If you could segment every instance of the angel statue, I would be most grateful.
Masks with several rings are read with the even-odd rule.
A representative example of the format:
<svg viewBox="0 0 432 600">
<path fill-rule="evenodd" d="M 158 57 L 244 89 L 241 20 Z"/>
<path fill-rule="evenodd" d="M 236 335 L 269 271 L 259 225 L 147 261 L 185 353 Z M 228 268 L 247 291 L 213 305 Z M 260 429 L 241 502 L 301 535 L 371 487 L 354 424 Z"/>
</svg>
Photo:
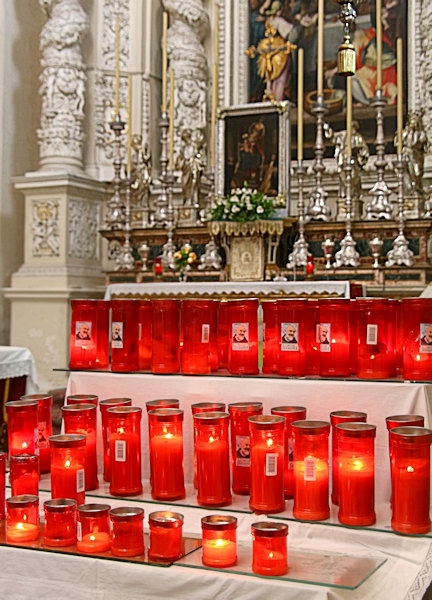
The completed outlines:
<svg viewBox="0 0 432 600">
<path fill-rule="evenodd" d="M 423 124 L 421 113 L 418 111 L 409 111 L 406 125 L 402 132 L 402 157 L 405 164 L 405 185 L 406 193 L 411 196 L 415 196 L 421 199 L 424 198 L 423 180 L 424 170 L 424 157 L 429 147 L 429 143 L 427 137 Z"/>
<path fill-rule="evenodd" d="M 199 198 L 201 178 L 206 162 L 206 152 L 203 132 L 199 129 L 192 131 L 186 128 L 181 135 L 183 144 L 182 150 L 176 161 L 176 168 L 182 171 L 181 179 L 183 195 L 183 205 L 192 207 L 196 209 L 200 208 Z"/>
<path fill-rule="evenodd" d="M 138 210 L 142 210 L 143 224 L 146 224 L 149 210 L 149 198 L 150 188 L 152 181 L 152 157 L 148 142 L 142 147 L 142 137 L 139 133 L 132 136 L 131 146 L 133 151 L 133 155 L 131 175 L 131 192 L 134 205 Z"/>
</svg>

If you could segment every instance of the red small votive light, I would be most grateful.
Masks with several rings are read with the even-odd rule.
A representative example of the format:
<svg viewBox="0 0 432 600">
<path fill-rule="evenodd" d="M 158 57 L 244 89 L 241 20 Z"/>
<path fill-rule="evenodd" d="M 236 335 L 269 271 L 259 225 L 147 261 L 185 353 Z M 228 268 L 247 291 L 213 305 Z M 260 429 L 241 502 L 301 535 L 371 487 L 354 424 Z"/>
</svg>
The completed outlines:
<svg viewBox="0 0 432 600">
<path fill-rule="evenodd" d="M 41 473 L 47 473 L 50 469 L 50 457 L 49 438 L 52 434 L 52 409 L 53 399 L 52 395 L 42 394 L 29 394 L 21 397 L 21 400 L 36 400 L 38 403 L 38 438 L 39 460 L 39 469 Z"/>
<path fill-rule="evenodd" d="M 109 436 L 108 417 L 107 412 L 108 408 L 123 406 L 129 406 L 133 403 L 131 398 L 111 398 L 100 401 L 99 405 L 101 417 L 103 452 L 103 477 L 105 481 L 109 482 L 111 477 L 110 472 L 110 459 Z"/>
<path fill-rule="evenodd" d="M 10 480 L 12 496 L 29 495 L 33 495 L 38 496 L 39 492 L 39 457 L 35 455 L 24 454 L 22 455 L 14 455 L 10 457 L 9 465 L 10 467 L 9 480 Z"/>
<path fill-rule="evenodd" d="M 219 302 L 216 300 L 198 299 L 186 299 L 181 301 L 181 337 L 182 341 L 181 352 L 181 371 L 185 374 L 208 374 L 213 371 L 217 370 L 218 365 L 217 354 L 217 322 L 218 306 Z"/>
<path fill-rule="evenodd" d="M 320 352 L 320 369 L 319 373 L 321 376 L 340 377 L 345 377 L 350 375 L 350 355 L 349 351 L 350 339 L 349 319 L 350 315 L 350 299 L 319 299 L 319 306 L 320 322 L 318 330 L 318 341 Z"/>
<path fill-rule="evenodd" d="M 252 570 L 255 574 L 270 576 L 280 576 L 286 574 L 288 570 L 288 552 L 287 547 L 288 525 L 282 523 L 267 521 L 255 523 L 251 525 L 252 541 Z"/>
<path fill-rule="evenodd" d="M 110 517 L 112 526 L 111 545 L 111 553 L 115 556 L 129 557 L 143 555 L 145 550 L 143 526 L 144 510 L 138 507 L 120 507 L 110 509 Z"/>
<path fill-rule="evenodd" d="M 143 491 L 141 469 L 141 427 L 142 411 L 141 407 L 127 406 L 112 407 L 107 410 L 109 434 L 110 460 L 110 494 L 117 496 L 139 495 Z"/>
<path fill-rule="evenodd" d="M 93 503 L 95 504 L 84 504 L 77 507 L 77 551 L 84 553 L 98 553 L 110 550 L 111 545 L 110 532 L 110 505 Z"/>
<path fill-rule="evenodd" d="M 152 348 L 151 371 L 153 373 L 161 374 L 178 373 L 180 370 L 180 301 L 176 299 L 157 299 L 152 301 Z"/>
<path fill-rule="evenodd" d="M 263 353 L 262 372 L 266 374 L 277 373 L 279 349 L 279 342 L 277 316 L 277 301 L 263 301 L 261 305 L 263 313 Z"/>
<path fill-rule="evenodd" d="M 86 435 L 63 434 L 50 437 L 49 440 L 51 451 L 51 494 L 53 499 L 60 498 L 68 498 L 76 500 L 78 506 L 85 503 L 85 453 Z"/>
<path fill-rule="evenodd" d="M 11 497 L 6 500 L 7 515 L 6 520 L 6 540 L 10 542 L 21 543 L 33 541 L 39 539 L 39 500 L 37 495 L 21 495 Z"/>
<path fill-rule="evenodd" d="M 139 334 L 138 349 L 139 371 L 149 371 L 151 367 L 152 343 L 152 306 L 150 300 L 139 300 L 138 315 L 139 313 Z"/>
<path fill-rule="evenodd" d="M 182 531 L 184 518 L 182 514 L 176 512 L 164 511 L 158 511 L 149 514 L 149 529 L 150 537 L 148 553 L 149 560 L 158 561 L 172 561 L 178 559 L 183 553 L 183 542 Z"/>
<path fill-rule="evenodd" d="M 258 374 L 258 299 L 252 298 L 253 299 L 235 300 L 228 300 L 228 329 L 230 338 L 228 350 L 228 369 L 231 374 Z"/>
<path fill-rule="evenodd" d="M 202 532 L 202 563 L 206 566 L 220 568 L 229 567 L 235 565 L 237 561 L 237 543 L 236 538 L 237 518 L 233 516 L 215 515 L 211 515 L 201 518 Z"/>
<path fill-rule="evenodd" d="M 390 376 L 390 370 L 391 364 L 389 346 L 389 331 L 390 327 L 389 320 L 389 304 L 388 300 L 383 298 L 365 299 L 355 299 L 358 320 L 357 324 L 358 341 L 357 348 L 357 375 L 359 378 L 380 379 L 388 379 Z"/>
<path fill-rule="evenodd" d="M 77 505 L 75 500 L 64 498 L 59 498 L 44 501 L 44 541 L 45 546 L 60 547 L 70 546 L 76 544 L 77 514 Z"/>
<path fill-rule="evenodd" d="M 307 345 L 306 341 L 307 307 L 307 300 L 303 299 L 277 300 L 277 336 L 279 348 L 278 359 L 278 374 L 286 376 L 295 376 L 299 377 L 306 375 L 306 353 Z"/>
<path fill-rule="evenodd" d="M 69 404 L 61 408 L 64 425 L 64 430 L 66 434 L 81 434 L 86 436 L 85 455 L 85 484 L 86 492 L 98 488 L 97 442 L 97 407 L 93 404 L 80 404 Z"/>
<path fill-rule="evenodd" d="M 7 429 L 8 433 L 8 446 L 9 456 L 26 453 L 31 454 L 38 454 L 37 436 L 38 428 L 38 402 L 35 400 L 18 400 L 5 403 L 8 425 Z"/>
<path fill-rule="evenodd" d="M 69 349 L 69 368 L 74 369 L 86 369 L 105 368 L 109 365 L 108 352 L 108 336 L 109 314 L 110 302 L 105 300 L 85 299 L 74 299 L 70 301 L 71 307 L 71 319 Z"/>
<path fill-rule="evenodd" d="M 403 378 L 409 380 L 417 381 L 432 380 L 432 298 L 403 298 L 401 301 L 401 307 L 402 317 L 401 322 L 401 333 L 403 348 Z"/>
<path fill-rule="evenodd" d="M 0 520 L 4 519 L 6 514 L 5 503 L 5 494 L 6 472 L 6 464 L 7 454 L 4 452 L 0 452 Z"/>
<path fill-rule="evenodd" d="M 99 399 L 98 395 L 90 394 L 77 394 L 73 395 L 66 396 L 66 405 L 87 404 L 92 404 L 98 406 Z"/>
<path fill-rule="evenodd" d="M 135 372 L 139 370 L 139 357 L 138 353 L 139 337 L 139 300 L 133 299 L 116 299 L 111 301 L 112 314 L 111 317 L 111 370 L 117 372 Z"/>
<path fill-rule="evenodd" d="M 211 402 L 202 402 L 200 403 L 196 403 L 191 406 L 192 415 L 198 414 L 204 412 L 225 412 L 225 403 Z M 196 452 L 196 443 L 197 430 L 196 425 L 194 420 L 194 429 L 193 427 L 194 438 L 194 487 L 197 488 L 197 475 Z"/>
<path fill-rule="evenodd" d="M 250 491 L 250 442 L 249 417 L 262 414 L 263 410 L 263 406 L 261 402 L 241 402 L 228 404 L 228 411 L 230 415 L 231 458 L 232 476 L 232 489 L 234 493 L 247 495 Z"/>
</svg>

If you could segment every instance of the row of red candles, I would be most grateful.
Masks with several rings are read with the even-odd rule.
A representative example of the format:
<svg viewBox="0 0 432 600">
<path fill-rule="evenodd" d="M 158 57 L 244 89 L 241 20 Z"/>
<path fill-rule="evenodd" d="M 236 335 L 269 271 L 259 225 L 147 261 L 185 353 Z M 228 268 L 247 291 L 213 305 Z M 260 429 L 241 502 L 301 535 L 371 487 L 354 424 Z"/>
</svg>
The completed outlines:
<svg viewBox="0 0 432 600">
<path fill-rule="evenodd" d="M 289 376 L 357 377 L 372 379 L 387 379 L 401 376 L 411 380 L 432 380 L 432 298 L 411 298 L 399 300 L 370 298 L 350 300 L 339 299 L 287 299 L 262 302 L 262 335 L 260 331 L 259 300 L 253 299 L 220 301 L 203 299 L 111 300 L 71 300 L 71 315 L 69 368 L 74 369 L 110 369 L 119 372 L 149 371 L 156 374 L 178 373 L 203 375 L 225 369 L 232 374 L 257 375 L 262 361 L 262 373 Z M 263 343 L 261 360 L 259 340 L 262 336 Z"/>
<path fill-rule="evenodd" d="M 366 526 L 375 523 L 374 496 L 375 472 L 374 442 L 376 426 L 368 424 L 366 412 L 337 411 L 330 414 L 330 422 L 307 420 L 305 407 L 287 406 L 273 408 L 270 415 L 263 415 L 261 402 L 230 403 L 226 413 L 224 404 L 206 403 L 193 404 L 195 476 L 198 504 L 204 506 L 228 506 L 233 501 L 231 492 L 250 495 L 249 504 L 253 512 L 270 514 L 284 511 L 286 497 L 294 497 L 293 516 L 301 520 L 325 520 L 330 516 L 329 497 L 329 436 L 332 429 L 332 502 L 339 506 L 338 518 L 341 523 L 354 526 Z M 389 437 L 392 489 L 392 529 L 405 533 L 427 533 L 430 529 L 430 450 L 432 431 L 424 428 L 424 417 L 415 415 L 401 415 L 386 418 Z M 85 492 L 98 487 L 96 437 L 97 396 L 69 396 L 63 409 L 65 435 L 49 436 L 49 451 L 52 498 L 73 498 L 80 505 L 85 503 Z M 143 490 L 141 474 L 141 408 L 132 406 L 131 399 L 117 398 L 100 401 L 104 455 L 104 479 L 110 482 L 110 493 L 115 496 L 140 495 Z M 148 401 L 151 494 L 155 500 L 174 501 L 185 497 L 182 424 L 184 412 L 178 408 L 178 400 Z M 12 494 L 37 492 L 37 488 L 18 488 L 13 476 L 14 455 L 23 455 L 23 447 L 30 456 L 38 451 L 34 432 L 38 430 L 39 402 L 45 407 L 48 397 L 33 394 L 20 401 L 7 403 L 9 449 L 11 464 Z M 32 478 L 18 477 L 16 481 L 28 485 Z M 38 473 L 34 473 L 33 484 L 38 484 Z"/>
</svg>

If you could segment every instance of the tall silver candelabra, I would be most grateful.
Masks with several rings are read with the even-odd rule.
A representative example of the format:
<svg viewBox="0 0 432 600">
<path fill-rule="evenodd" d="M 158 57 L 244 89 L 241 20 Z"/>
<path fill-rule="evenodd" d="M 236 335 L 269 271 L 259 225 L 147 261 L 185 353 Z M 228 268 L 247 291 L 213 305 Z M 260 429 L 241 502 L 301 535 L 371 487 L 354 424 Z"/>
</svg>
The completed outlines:
<svg viewBox="0 0 432 600">
<path fill-rule="evenodd" d="M 104 224 L 104 229 L 117 230 L 123 229 L 125 220 L 124 207 L 121 196 L 121 185 L 122 181 L 121 174 L 122 163 L 121 140 L 121 135 L 125 127 L 125 123 L 118 112 L 114 117 L 113 121 L 109 124 L 114 134 L 113 149 L 113 165 L 114 169 L 113 190 L 113 194 L 107 203 L 107 209 Z"/>
<path fill-rule="evenodd" d="M 175 225 L 173 202 L 172 194 L 174 179 L 173 173 L 170 171 L 165 178 L 168 201 L 167 209 L 166 213 L 167 217 L 166 221 L 167 229 L 167 242 L 164 244 L 162 254 L 162 263 L 165 268 L 175 269 L 174 254 L 176 250 L 173 240 L 173 236 Z"/>
<path fill-rule="evenodd" d="M 390 267 L 394 265 L 399 265 L 412 266 L 414 262 L 414 257 L 413 252 L 409 249 L 407 240 L 404 234 L 404 204 L 403 187 L 404 165 L 402 154 L 398 154 L 396 169 L 398 181 L 398 214 L 399 230 L 398 235 L 393 242 L 392 249 L 387 254 L 387 260 L 385 264 L 386 267 Z"/>
<path fill-rule="evenodd" d="M 130 271 L 134 269 L 135 263 L 132 247 L 130 243 L 131 231 L 131 184 L 130 173 L 127 173 L 125 181 L 125 201 L 124 224 L 124 241 L 116 258 L 116 262 L 115 271 Z"/>
<path fill-rule="evenodd" d="M 347 156 L 344 166 L 346 184 L 345 189 L 346 195 L 345 199 L 346 215 L 346 234 L 340 242 L 341 248 L 335 255 L 335 260 L 334 267 L 346 266 L 359 267 L 360 259 L 359 254 L 355 248 L 355 242 L 352 236 L 352 203 L 351 190 L 352 168 L 352 156 Z"/>
<path fill-rule="evenodd" d="M 298 213 L 299 235 L 293 247 L 293 251 L 288 258 L 287 268 L 293 268 L 303 266 L 307 264 L 308 246 L 304 235 L 305 221 L 305 208 L 303 196 L 303 185 L 305 172 L 302 160 L 298 160 L 297 167 L 298 191 Z"/>
<path fill-rule="evenodd" d="M 161 133 L 161 143 L 160 166 L 161 170 L 160 181 L 160 192 L 154 203 L 154 211 L 150 217 L 150 227 L 166 227 L 168 224 L 168 191 L 167 187 L 168 165 L 168 140 L 169 120 L 167 112 L 164 110 L 159 121 L 159 126 Z"/>
<path fill-rule="evenodd" d="M 316 121 L 315 161 L 313 167 L 316 177 L 316 185 L 310 197 L 310 202 L 306 212 L 306 220 L 317 220 L 328 221 L 330 216 L 330 211 L 326 203 L 326 198 L 327 194 L 322 187 L 322 177 L 325 167 L 323 160 L 324 150 L 324 137 L 323 133 L 324 119 L 327 109 L 325 105 L 323 95 L 317 96 L 317 101 L 312 110 L 313 114 L 315 115 Z"/>
</svg>

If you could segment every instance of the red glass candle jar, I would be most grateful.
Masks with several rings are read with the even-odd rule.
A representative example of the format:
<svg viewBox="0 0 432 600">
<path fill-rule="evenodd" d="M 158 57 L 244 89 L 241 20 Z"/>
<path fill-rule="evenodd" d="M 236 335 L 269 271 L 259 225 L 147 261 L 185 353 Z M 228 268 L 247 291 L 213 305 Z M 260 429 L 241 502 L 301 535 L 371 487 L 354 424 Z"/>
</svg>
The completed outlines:
<svg viewBox="0 0 432 600">
<path fill-rule="evenodd" d="M 337 442 L 339 462 L 338 484 L 339 492 L 339 506 L 338 519 L 343 524 L 353 526 L 366 526 L 374 524 L 376 519 L 374 506 L 375 498 L 374 488 L 375 484 L 375 471 L 374 444 L 376 433 L 376 426 L 365 423 L 346 422 L 336 425 Z"/>
<path fill-rule="evenodd" d="M 111 370 L 117 372 L 134 372 L 139 370 L 138 350 L 139 338 L 139 301 L 132 299 L 119 299 L 115 300 L 111 300 Z"/>
<path fill-rule="evenodd" d="M 166 511 L 156 511 L 149 515 L 149 538 L 148 560 L 158 562 L 173 561 L 179 558 L 183 553 L 183 542 L 182 531 L 184 518 L 182 514 L 176 512 Z"/>
<path fill-rule="evenodd" d="M 281 416 L 258 415 L 248 418 L 250 429 L 250 453 L 251 475 L 249 507 L 257 513 L 275 513 L 283 511 L 285 507 L 284 492 L 284 439 L 285 419 Z"/>
<path fill-rule="evenodd" d="M 132 402 L 131 398 L 111 398 L 100 401 L 99 405 L 101 417 L 102 432 L 103 450 L 103 480 L 109 482 L 111 477 L 110 472 L 111 468 L 110 463 L 109 431 L 107 409 L 109 408 L 121 406 L 131 406 Z"/>
<path fill-rule="evenodd" d="M 388 326 L 389 308 L 387 299 L 356 299 L 355 301 L 358 317 L 357 373 L 358 378 L 381 379 L 386 379 L 390 377 L 389 344 Z"/>
<path fill-rule="evenodd" d="M 332 463 L 332 488 L 331 497 L 332 503 L 338 505 L 339 503 L 338 475 L 339 471 L 339 459 L 337 441 L 338 441 L 336 427 L 339 423 L 350 422 L 361 422 L 365 423 L 367 419 L 367 414 L 359 411 L 334 411 L 330 413 L 331 433 Z"/>
<path fill-rule="evenodd" d="M 151 492 L 153 498 L 159 500 L 173 500 L 185 498 L 183 451 L 183 435 L 182 428 L 184 415 L 182 410 L 168 408 L 152 410 L 148 412 L 149 424 L 150 452 Z"/>
<path fill-rule="evenodd" d="M 51 491 L 52 499 L 61 498 L 68 498 L 76 500 L 78 506 L 85 503 L 85 455 L 86 435 L 68 435 L 64 434 L 50 437 L 49 441 L 51 452 Z"/>
<path fill-rule="evenodd" d="M 48 439 L 52 434 L 52 407 L 53 399 L 52 395 L 46 394 L 31 394 L 20 397 L 21 400 L 36 400 L 38 403 L 38 438 L 39 460 L 39 469 L 41 473 L 47 473 L 50 469 L 50 451 Z"/>
<path fill-rule="evenodd" d="M 45 546 L 60 547 L 70 546 L 76 544 L 77 514 L 77 505 L 75 500 L 62 498 L 44 501 L 44 541 Z"/>
<path fill-rule="evenodd" d="M 207 374 L 213 371 L 217 370 L 217 327 L 218 301 L 214 300 L 194 299 L 188 299 L 181 302 L 181 337 L 182 341 L 181 352 L 181 371 L 185 374 Z"/>
<path fill-rule="evenodd" d="M 153 266 L 154 274 L 156 278 L 161 278 L 163 274 L 163 270 L 162 257 L 155 257 Z"/>
<path fill-rule="evenodd" d="M 110 475 L 110 493 L 115 496 L 126 496 L 139 494 L 143 492 L 141 466 L 141 429 L 142 411 L 141 407 L 127 406 L 118 406 L 107 409 L 109 435 Z"/>
<path fill-rule="evenodd" d="M 200 403 L 196 403 L 191 406 L 193 416 L 200 413 L 207 412 L 225 412 L 225 403 L 213 402 L 202 402 Z M 196 450 L 196 446 L 197 428 L 195 422 L 194 423 L 193 431 L 194 437 L 194 487 L 197 488 L 197 471 Z"/>
<path fill-rule="evenodd" d="M 407 426 L 412 427 L 424 427 L 424 418 L 422 415 L 410 414 L 406 414 L 402 415 L 393 415 L 385 418 L 387 430 L 390 432 L 390 430 L 396 427 L 403 427 Z"/>
<path fill-rule="evenodd" d="M 323 421 L 302 420 L 292 422 L 294 463 L 294 499 L 293 514 L 295 518 L 302 520 L 324 520 L 330 516 L 329 497 L 329 443 L 330 423 Z"/>
<path fill-rule="evenodd" d="M 109 513 L 112 526 L 111 545 L 111 553 L 115 556 L 129 557 L 143 555 L 145 550 L 143 525 L 144 509 L 137 507 L 120 507 L 118 508 L 112 508 Z"/>
<path fill-rule="evenodd" d="M 307 300 L 299 299 L 291 300 L 277 300 L 278 322 L 277 334 L 279 347 L 278 374 L 286 376 L 296 376 L 300 377 L 306 374 L 306 345 Z"/>
<path fill-rule="evenodd" d="M 12 496 L 27 495 L 39 495 L 39 457 L 36 455 L 22 454 L 24 455 L 12 455 L 9 462 L 10 470 L 9 476 L 11 487 L 11 492 Z"/>
<path fill-rule="evenodd" d="M 351 298 L 350 301 L 349 315 L 350 331 L 349 358 L 349 374 L 355 376 L 357 373 L 357 367 L 360 338 L 359 319 L 359 308 L 356 298 Z"/>
<path fill-rule="evenodd" d="M 38 454 L 38 447 L 37 443 L 38 433 L 38 402 L 35 400 L 18 400 L 5 403 L 8 425 L 8 446 L 9 456 L 26 453 L 31 454 Z"/>
<path fill-rule="evenodd" d="M 236 538 L 237 518 L 232 516 L 216 515 L 209 515 L 201 519 L 202 531 L 202 561 L 205 566 L 220 568 L 230 567 L 236 564 L 237 560 L 237 543 Z"/>
<path fill-rule="evenodd" d="M 150 300 L 139 300 L 138 310 L 139 314 L 139 336 L 138 349 L 139 371 L 150 371 L 151 366 L 152 344 L 152 305 Z"/>
<path fill-rule="evenodd" d="M 5 507 L 5 494 L 6 472 L 6 464 L 7 454 L 4 452 L 0 452 L 0 520 L 4 519 L 6 514 Z"/>
<path fill-rule="evenodd" d="M 229 312 L 228 311 L 229 307 L 228 300 L 222 299 L 219 304 L 218 309 L 217 336 L 218 358 L 218 368 L 222 370 L 228 369 L 228 350 L 230 342 L 228 316 Z"/>
<path fill-rule="evenodd" d="M 89 504 L 84 504 L 77 507 L 77 550 L 82 553 L 97 553 L 109 551 L 111 546 L 110 531 L 110 520 L 109 515 L 111 506 L 107 504 L 102 504 L 93 503 Z"/>
<path fill-rule="evenodd" d="M 402 298 L 402 308 L 403 364 L 403 375 L 404 379 L 417 381 L 428 380 L 432 380 L 432 298 Z"/>
<path fill-rule="evenodd" d="M 7 542 L 22 543 L 33 541 L 39 539 L 39 500 L 37 495 L 22 495 L 10 497 L 6 499 L 6 507 L 7 511 L 6 522 L 6 538 Z"/>
<path fill-rule="evenodd" d="M 308 317 L 306 321 L 306 375 L 311 376 L 315 376 L 319 375 L 320 361 L 319 326 L 319 301 L 316 299 L 308 299 L 306 307 Z"/>
<path fill-rule="evenodd" d="M 396 329 L 397 325 L 396 323 L 398 308 L 400 301 L 389 297 L 388 302 L 387 330 L 388 336 L 388 350 L 389 372 L 391 378 L 397 376 L 397 358 L 398 354 L 396 336 Z"/>
<path fill-rule="evenodd" d="M 276 415 L 283 416 L 285 420 L 284 435 L 284 492 L 285 498 L 292 498 L 294 493 L 293 460 L 293 452 L 292 431 L 291 424 L 293 421 L 306 419 L 306 408 L 301 406 L 279 406 L 271 409 L 271 414 Z"/>
<path fill-rule="evenodd" d="M 160 398 L 162 399 L 157 399 L 146 402 L 146 408 L 147 414 L 151 410 L 166 408 L 179 408 L 180 403 L 178 399 L 172 398 L 168 399 Z"/>
<path fill-rule="evenodd" d="M 82 434 L 86 436 L 85 455 L 85 490 L 89 491 L 97 488 L 99 484 L 98 482 L 97 447 L 97 407 L 93 404 L 74 404 L 61 407 L 64 424 L 64 432 L 67 434 Z"/>
<path fill-rule="evenodd" d="M 66 396 L 66 405 L 87 404 L 92 404 L 98 406 L 99 399 L 97 395 L 91 394 L 77 394 L 73 395 Z"/>
<path fill-rule="evenodd" d="M 262 372 L 266 374 L 276 373 L 278 366 L 279 344 L 277 309 L 277 301 L 264 301 L 261 303 L 263 314 L 263 351 Z"/>
<path fill-rule="evenodd" d="M 108 342 L 108 335 L 109 313 L 110 304 L 108 300 L 71 300 L 71 323 L 69 341 L 69 369 L 103 369 L 107 367 L 109 363 Z"/>
<path fill-rule="evenodd" d="M 200 506 L 224 506 L 230 504 L 232 500 L 230 484 L 229 430 L 229 414 L 222 412 L 201 412 L 194 415 L 194 428 L 196 432 L 195 443 L 195 449 L 197 464 L 197 501 Z"/>
<path fill-rule="evenodd" d="M 391 526 L 394 531 L 407 534 L 422 534 L 427 533 L 431 530 L 430 509 L 430 447 L 432 440 L 432 431 L 422 427 L 405 426 L 392 428 L 389 432 L 390 439 L 391 474 L 392 490 L 392 509 Z"/>
<path fill-rule="evenodd" d="M 230 338 L 228 350 L 228 369 L 231 374 L 258 374 L 258 299 L 253 298 L 245 300 L 228 300 L 228 329 Z"/>
<path fill-rule="evenodd" d="M 232 489 L 234 493 L 241 494 L 249 494 L 250 490 L 250 435 L 248 418 L 257 415 L 261 415 L 263 411 L 263 406 L 261 402 L 242 402 L 228 404 L 228 411 L 230 415 L 231 458 Z"/>
<path fill-rule="evenodd" d="M 265 521 L 255 523 L 251 525 L 252 541 L 252 570 L 255 574 L 270 576 L 280 576 L 286 574 L 288 570 L 288 551 L 287 547 L 288 525 L 277 522 Z"/>
<path fill-rule="evenodd" d="M 349 376 L 350 369 L 349 360 L 349 345 L 350 341 L 349 332 L 350 299 L 324 299 L 319 301 L 320 322 L 319 327 L 320 369 L 320 376 L 341 377 Z"/>
<path fill-rule="evenodd" d="M 176 299 L 157 299 L 152 301 L 152 349 L 151 372 L 159 374 L 176 373 L 180 372 L 180 301 Z"/>
</svg>

